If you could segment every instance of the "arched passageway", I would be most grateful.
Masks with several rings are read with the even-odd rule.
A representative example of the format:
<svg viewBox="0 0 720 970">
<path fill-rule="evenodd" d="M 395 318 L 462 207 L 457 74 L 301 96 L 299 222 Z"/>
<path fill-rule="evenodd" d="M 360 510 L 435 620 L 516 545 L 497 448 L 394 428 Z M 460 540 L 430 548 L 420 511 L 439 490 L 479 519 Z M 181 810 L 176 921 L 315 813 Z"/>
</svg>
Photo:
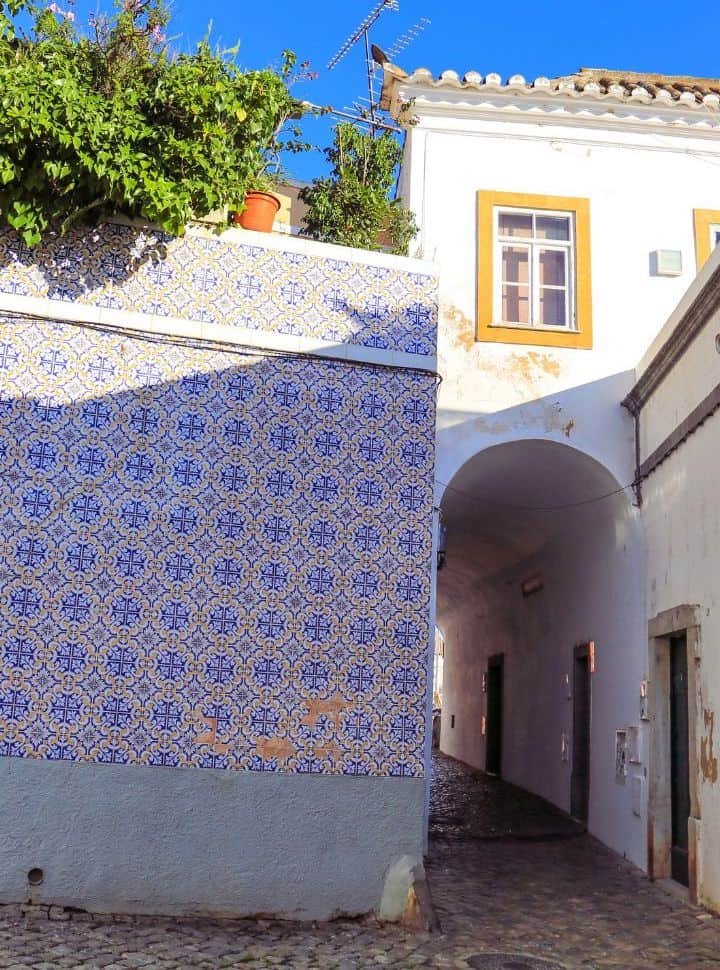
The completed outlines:
<svg viewBox="0 0 720 970">
<path fill-rule="evenodd" d="M 616 764 L 618 732 L 638 722 L 640 681 L 644 675 L 644 599 L 641 544 L 632 497 L 597 460 L 567 445 L 541 440 L 522 440 L 490 447 L 478 453 L 460 469 L 447 486 L 442 499 L 442 515 L 448 531 L 446 561 L 438 576 L 437 622 L 444 635 L 444 675 L 441 750 L 471 766 L 499 774 L 503 779 L 543 797 L 566 812 L 585 819 L 591 832 L 639 865 L 645 867 L 644 790 L 633 790 Z"/>
</svg>

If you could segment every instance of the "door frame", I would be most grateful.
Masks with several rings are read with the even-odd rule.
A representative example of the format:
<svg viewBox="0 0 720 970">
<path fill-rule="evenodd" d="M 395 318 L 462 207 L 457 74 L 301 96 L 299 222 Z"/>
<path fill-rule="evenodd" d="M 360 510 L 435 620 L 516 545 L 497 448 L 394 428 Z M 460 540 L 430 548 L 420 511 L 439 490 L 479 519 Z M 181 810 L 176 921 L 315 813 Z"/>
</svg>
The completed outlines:
<svg viewBox="0 0 720 970">
<path fill-rule="evenodd" d="M 701 707 L 699 695 L 701 651 L 700 607 L 692 605 L 682 605 L 658 614 L 648 622 L 649 676 L 648 692 L 650 725 L 648 808 L 648 875 L 654 880 L 671 878 L 672 813 L 670 734 L 670 641 L 673 636 L 686 635 L 688 670 L 688 759 L 690 779 L 690 813 L 688 836 L 689 895 L 692 902 L 697 902 L 701 884 L 700 855 L 701 816 L 699 798 L 698 720 Z"/>
<path fill-rule="evenodd" d="M 504 652 L 488 656 L 487 663 L 486 721 L 485 754 L 485 770 L 488 771 L 488 753 L 490 733 L 490 668 L 496 668 L 500 670 L 499 718 L 497 746 L 498 750 L 498 770 L 495 775 L 498 779 L 502 778 L 504 703 Z"/>
<path fill-rule="evenodd" d="M 587 770 L 585 799 L 586 817 L 581 820 L 587 828 L 589 822 L 591 778 L 592 724 L 592 674 L 590 641 L 575 645 L 573 652 L 572 719 L 572 755 L 570 783 L 571 787 L 571 816 L 575 805 L 575 746 L 576 742 L 575 729 L 576 707 L 576 664 L 578 660 L 586 659 L 587 663 L 588 693 L 587 715 L 588 725 L 587 750 Z"/>
</svg>

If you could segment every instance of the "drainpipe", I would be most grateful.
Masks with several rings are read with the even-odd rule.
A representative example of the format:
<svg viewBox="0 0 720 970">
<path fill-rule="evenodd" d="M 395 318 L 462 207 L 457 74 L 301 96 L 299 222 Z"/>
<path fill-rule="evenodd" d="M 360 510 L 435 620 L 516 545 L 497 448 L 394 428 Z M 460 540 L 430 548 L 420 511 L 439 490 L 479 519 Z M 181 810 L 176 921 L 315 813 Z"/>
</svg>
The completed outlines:
<svg viewBox="0 0 720 970">
<path fill-rule="evenodd" d="M 640 418 L 641 405 L 634 398 L 631 393 L 622 402 L 622 406 L 626 408 L 632 417 L 634 421 L 635 455 L 635 471 L 633 483 L 633 488 L 635 496 L 635 504 L 637 508 L 642 508 L 643 501 L 642 494 L 641 457 Z"/>
</svg>

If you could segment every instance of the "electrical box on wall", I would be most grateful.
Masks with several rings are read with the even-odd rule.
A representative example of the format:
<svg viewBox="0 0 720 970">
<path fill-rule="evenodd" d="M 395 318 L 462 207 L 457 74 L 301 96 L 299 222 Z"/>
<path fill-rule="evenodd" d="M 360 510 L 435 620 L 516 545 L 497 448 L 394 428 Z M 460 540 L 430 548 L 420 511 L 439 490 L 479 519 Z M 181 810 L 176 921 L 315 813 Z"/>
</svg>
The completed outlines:
<svg viewBox="0 0 720 970">
<path fill-rule="evenodd" d="M 676 277 L 682 275 L 682 255 L 681 251 L 675 250 L 666 250 L 664 249 L 651 252 L 650 257 L 651 275 L 665 277 Z"/>
<path fill-rule="evenodd" d="M 643 778 L 640 776 L 633 776 L 631 780 L 631 795 L 632 811 L 635 816 L 640 817 L 642 816 L 643 795 Z"/>
<path fill-rule="evenodd" d="M 641 762 L 640 751 L 640 745 L 639 726 L 636 725 L 627 727 L 626 742 L 626 747 L 627 761 L 632 764 L 638 764 Z"/>
<path fill-rule="evenodd" d="M 627 767 L 627 733 L 625 729 L 620 729 L 615 732 L 615 777 L 616 783 L 624 785 L 626 783 Z"/>
</svg>

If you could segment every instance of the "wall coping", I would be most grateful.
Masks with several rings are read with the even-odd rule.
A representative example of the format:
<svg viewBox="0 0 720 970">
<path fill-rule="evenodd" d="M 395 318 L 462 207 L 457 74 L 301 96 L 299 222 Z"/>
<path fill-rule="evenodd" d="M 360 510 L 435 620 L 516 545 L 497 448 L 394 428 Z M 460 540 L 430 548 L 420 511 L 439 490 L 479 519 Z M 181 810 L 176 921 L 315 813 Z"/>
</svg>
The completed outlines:
<svg viewBox="0 0 720 970">
<path fill-rule="evenodd" d="M 220 234 L 200 225 L 190 225 L 187 230 L 187 237 L 211 238 L 230 245 L 252 245 L 272 250 L 298 253 L 303 255 L 384 268 L 438 277 L 440 272 L 440 266 L 431 260 L 361 249 L 323 242 L 284 233 L 264 233 L 238 228 L 229 228 Z M 158 232 L 149 226 L 148 231 Z"/>
<path fill-rule="evenodd" d="M 288 354 L 310 355 L 336 360 L 427 372 L 436 372 L 438 358 L 347 343 L 324 341 L 317 338 L 244 328 L 175 317 L 147 314 L 72 302 L 38 298 L 0 292 L 0 316 L 7 314 L 129 331 L 140 333 L 162 335 Z"/>
</svg>

